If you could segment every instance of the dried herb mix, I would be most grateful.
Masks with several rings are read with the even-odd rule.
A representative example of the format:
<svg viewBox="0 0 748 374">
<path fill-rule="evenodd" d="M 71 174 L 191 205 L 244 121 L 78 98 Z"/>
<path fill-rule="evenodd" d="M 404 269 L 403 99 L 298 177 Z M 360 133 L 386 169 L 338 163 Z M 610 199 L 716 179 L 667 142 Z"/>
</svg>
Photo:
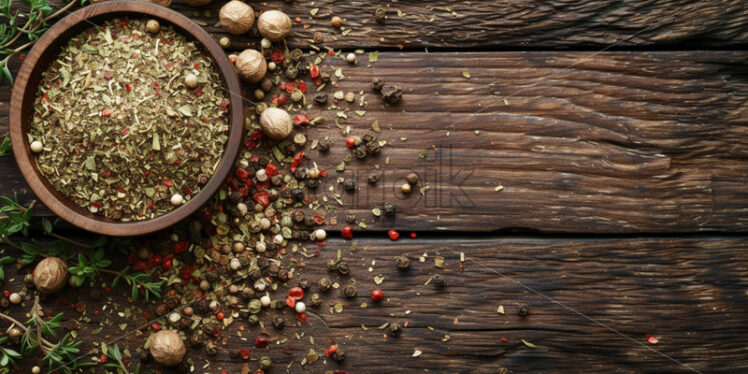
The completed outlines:
<svg viewBox="0 0 748 374">
<path fill-rule="evenodd" d="M 40 169 L 52 185 L 80 206 L 100 215 L 123 221 L 150 219 L 167 213 L 199 192 L 201 187 L 213 174 L 221 158 L 228 135 L 229 123 L 228 114 L 229 102 L 223 82 L 212 60 L 195 44 L 169 26 L 163 26 L 155 33 L 146 32 L 146 19 L 116 19 L 89 29 L 70 40 L 43 75 L 35 101 L 35 109 L 28 140 L 43 142 L 43 150 L 35 156 Z"/>
</svg>

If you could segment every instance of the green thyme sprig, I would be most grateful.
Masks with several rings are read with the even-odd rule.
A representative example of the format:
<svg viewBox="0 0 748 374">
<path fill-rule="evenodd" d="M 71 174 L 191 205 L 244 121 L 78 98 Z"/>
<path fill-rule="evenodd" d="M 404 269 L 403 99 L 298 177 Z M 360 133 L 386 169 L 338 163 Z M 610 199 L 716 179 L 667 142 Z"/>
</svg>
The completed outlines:
<svg viewBox="0 0 748 374">
<path fill-rule="evenodd" d="M 0 157 L 9 156 L 12 152 L 11 143 L 10 138 L 6 136 L 6 138 L 5 136 L 0 144 Z"/>
<path fill-rule="evenodd" d="M 130 374 L 130 373 L 123 361 L 121 352 L 117 344 L 114 344 L 108 347 L 106 344 L 102 344 L 102 351 L 108 359 L 115 361 L 113 362 L 107 362 L 105 365 L 106 368 L 113 369 L 119 374 Z M 134 374 L 139 374 L 140 370 L 140 362 L 137 366 Z"/>
<path fill-rule="evenodd" d="M 66 13 L 79 0 L 73 0 L 55 12 L 47 0 L 21 0 L 29 8 L 27 13 L 21 14 L 20 11 L 12 12 L 11 8 L 12 0 L 0 0 L 0 84 L 6 79 L 13 86 L 13 79 L 7 64 L 11 57 L 34 44 L 49 26 L 49 22 Z M 23 18 L 27 19 L 22 25 L 19 20 Z M 15 46 L 20 42 L 21 46 Z M 84 1 L 80 1 L 82 6 Z"/>
<path fill-rule="evenodd" d="M 49 367 L 49 371 L 55 370 L 66 374 L 70 374 L 79 369 L 97 365 L 93 363 L 79 363 L 75 360 L 80 352 L 81 341 L 76 341 L 70 332 L 68 333 L 56 343 L 52 342 L 47 338 L 57 338 L 57 331 L 61 326 L 61 322 L 65 315 L 61 313 L 49 320 L 41 319 L 38 295 L 30 312 L 31 318 L 24 324 L 7 315 L 0 313 L 0 319 L 4 319 L 25 332 L 21 337 L 20 351 L 3 346 L 8 342 L 8 337 L 0 338 L 0 367 L 7 368 L 12 368 L 16 359 L 30 355 L 37 350 L 41 351 L 44 355 L 42 362 Z M 9 370 L 1 369 L 0 373 L 9 373 Z"/>
<path fill-rule="evenodd" d="M 133 272 L 129 265 L 121 271 L 109 269 L 111 261 L 104 258 L 107 252 L 116 251 L 127 255 L 131 242 L 127 239 L 108 238 L 101 236 L 92 244 L 81 243 L 72 239 L 65 237 L 54 232 L 54 222 L 46 218 L 42 218 L 43 234 L 57 238 L 46 252 L 36 240 L 16 241 L 12 238 L 21 235 L 27 238 L 31 224 L 34 201 L 26 208 L 20 203 L 17 196 L 10 198 L 6 196 L 0 196 L 0 244 L 5 244 L 24 253 L 17 261 L 27 266 L 33 263 L 40 257 L 59 256 L 66 260 L 71 266 L 69 270 L 72 275 L 71 279 L 72 285 L 81 286 L 87 281 L 94 283 L 98 275 L 105 274 L 116 276 L 112 282 L 114 288 L 122 279 L 132 287 L 132 298 L 136 301 L 142 292 L 144 297 L 149 301 L 151 297 L 161 298 L 161 289 L 165 281 L 154 281 L 151 273 Z M 90 250 L 88 257 L 81 253 L 77 253 L 77 262 L 72 260 L 68 254 L 71 246 Z M 13 263 L 4 256 L 0 261 L 0 280 L 5 276 L 3 266 Z"/>
</svg>

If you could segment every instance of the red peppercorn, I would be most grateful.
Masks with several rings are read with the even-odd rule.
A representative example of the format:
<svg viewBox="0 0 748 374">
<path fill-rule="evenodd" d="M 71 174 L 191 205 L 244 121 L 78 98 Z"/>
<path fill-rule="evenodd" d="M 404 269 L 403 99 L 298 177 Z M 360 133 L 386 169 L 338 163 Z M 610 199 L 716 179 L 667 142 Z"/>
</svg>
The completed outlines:
<svg viewBox="0 0 748 374">
<path fill-rule="evenodd" d="M 346 144 L 348 148 L 353 148 L 355 145 L 355 138 L 351 137 L 347 137 L 346 140 Z"/>
<path fill-rule="evenodd" d="M 394 230 L 389 230 L 388 233 L 389 238 L 394 241 L 400 238 L 398 237 L 400 236 L 398 232 Z"/>
<path fill-rule="evenodd" d="M 338 350 L 338 346 L 336 345 L 331 345 L 330 347 L 326 349 L 326 356 L 329 357 Z"/>
<path fill-rule="evenodd" d="M 224 318 L 224 314 L 222 312 L 218 312 L 216 315 L 216 318 L 219 320 L 223 320 Z"/>
<path fill-rule="evenodd" d="M 255 347 L 260 348 L 264 348 L 268 346 L 269 344 L 269 340 L 266 336 L 262 335 L 261 335 L 259 336 L 258 336 L 255 342 Z"/>
<path fill-rule="evenodd" d="M 320 70 L 318 66 L 317 65 L 313 65 L 310 69 L 310 77 L 313 78 L 318 78 L 320 75 Z"/>
<path fill-rule="evenodd" d="M 373 301 L 377 302 L 382 300 L 383 298 L 383 293 L 381 289 L 376 289 L 372 291 L 371 297 Z"/>
<path fill-rule="evenodd" d="M 103 111 L 102 109 L 101 116 L 111 116 L 112 112 L 110 109 L 104 109 Z"/>
<path fill-rule="evenodd" d="M 250 358 L 250 353 L 249 349 L 242 349 L 239 351 L 239 355 L 240 355 L 242 359 L 247 360 Z"/>
<path fill-rule="evenodd" d="M 305 125 L 309 125 L 310 121 L 308 116 L 304 114 L 299 114 L 294 117 L 294 124 L 298 126 Z"/>
<path fill-rule="evenodd" d="M 417 235 L 415 232 L 411 232 L 410 235 L 411 238 L 414 239 L 418 236 Z"/>
<path fill-rule="evenodd" d="M 292 287 L 288 292 L 288 297 L 293 299 L 294 300 L 298 300 L 304 297 L 304 292 L 302 288 L 298 287 Z"/>
<path fill-rule="evenodd" d="M 353 239 L 353 228 L 350 226 L 346 226 L 342 229 L 341 233 L 342 237 L 346 239 Z"/>
</svg>

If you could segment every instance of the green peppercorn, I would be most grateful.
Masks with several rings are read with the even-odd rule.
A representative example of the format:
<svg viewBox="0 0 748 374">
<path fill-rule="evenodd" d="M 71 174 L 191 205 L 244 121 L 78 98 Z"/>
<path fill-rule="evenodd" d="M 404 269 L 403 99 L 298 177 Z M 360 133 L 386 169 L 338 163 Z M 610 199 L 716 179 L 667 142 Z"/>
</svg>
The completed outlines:
<svg viewBox="0 0 748 374">
<path fill-rule="evenodd" d="M 260 359 L 260 368 L 263 370 L 269 370 L 272 364 L 272 362 L 270 358 L 266 356 Z"/>
<path fill-rule="evenodd" d="M 259 317 L 255 314 L 251 314 L 247 319 L 250 324 L 255 325 L 259 323 Z"/>
</svg>

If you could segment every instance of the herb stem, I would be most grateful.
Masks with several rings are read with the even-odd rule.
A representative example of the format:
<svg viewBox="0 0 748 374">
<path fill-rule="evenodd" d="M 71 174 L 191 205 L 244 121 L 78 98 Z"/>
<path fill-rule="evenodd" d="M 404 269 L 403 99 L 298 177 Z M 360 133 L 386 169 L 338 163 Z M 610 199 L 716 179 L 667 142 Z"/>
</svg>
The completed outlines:
<svg viewBox="0 0 748 374">
<path fill-rule="evenodd" d="M 53 232 L 46 233 L 53 237 L 67 242 L 75 246 L 80 247 L 86 249 L 92 249 L 95 247 L 94 246 L 76 241 L 76 240 L 60 235 Z"/>
<path fill-rule="evenodd" d="M 50 21 L 56 18 L 62 14 L 63 13 L 67 12 L 68 9 L 75 5 L 78 0 L 72 0 L 66 5 L 62 8 L 61 8 L 56 12 L 45 18 L 43 20 L 45 23 Z"/>
<path fill-rule="evenodd" d="M 17 320 L 10 316 L 6 314 L 0 312 L 0 318 L 5 320 L 14 324 L 25 332 L 29 332 L 29 328 Z M 39 341 L 42 342 L 46 347 L 44 348 L 51 348 L 55 346 L 56 345 L 43 338 Z"/>
</svg>

